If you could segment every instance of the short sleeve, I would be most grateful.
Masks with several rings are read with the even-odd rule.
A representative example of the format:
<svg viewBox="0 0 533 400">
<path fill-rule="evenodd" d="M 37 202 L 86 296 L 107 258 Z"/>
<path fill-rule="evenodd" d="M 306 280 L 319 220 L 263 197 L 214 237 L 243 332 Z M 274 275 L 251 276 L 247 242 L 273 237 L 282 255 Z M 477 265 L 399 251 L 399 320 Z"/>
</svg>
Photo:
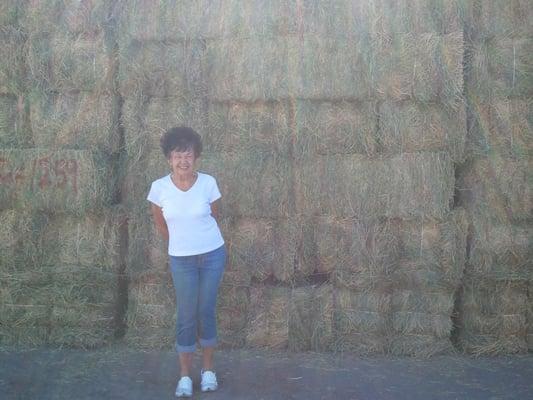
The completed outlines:
<svg viewBox="0 0 533 400">
<path fill-rule="evenodd" d="M 156 184 L 156 182 L 151 183 L 151 187 L 147 197 L 147 200 L 160 207 L 162 207 L 161 205 L 160 192 L 160 186 Z"/>
<path fill-rule="evenodd" d="M 215 178 L 212 178 L 212 181 L 210 187 L 209 195 L 208 197 L 209 203 L 212 203 L 217 200 L 221 198 L 221 194 L 220 192 L 216 181 Z"/>
</svg>

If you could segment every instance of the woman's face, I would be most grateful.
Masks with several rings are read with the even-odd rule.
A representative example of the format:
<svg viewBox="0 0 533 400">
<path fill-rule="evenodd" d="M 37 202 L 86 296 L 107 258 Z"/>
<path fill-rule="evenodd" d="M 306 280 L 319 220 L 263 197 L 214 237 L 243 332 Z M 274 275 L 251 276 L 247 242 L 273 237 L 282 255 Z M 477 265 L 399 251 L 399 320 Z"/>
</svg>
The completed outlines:
<svg viewBox="0 0 533 400">
<path fill-rule="evenodd" d="M 168 161 L 175 176 L 186 177 L 192 176 L 194 172 L 195 168 L 196 157 L 193 149 L 190 149 L 186 151 L 181 151 L 173 150 L 170 154 Z"/>
</svg>

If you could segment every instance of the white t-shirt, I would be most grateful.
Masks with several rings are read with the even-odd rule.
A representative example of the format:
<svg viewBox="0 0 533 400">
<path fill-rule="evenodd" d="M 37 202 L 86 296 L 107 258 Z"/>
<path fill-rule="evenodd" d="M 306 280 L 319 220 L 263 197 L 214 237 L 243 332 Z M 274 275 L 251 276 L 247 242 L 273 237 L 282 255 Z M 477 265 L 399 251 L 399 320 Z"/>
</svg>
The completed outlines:
<svg viewBox="0 0 533 400">
<path fill-rule="evenodd" d="M 172 256 L 188 256 L 206 253 L 216 249 L 223 245 L 224 241 L 216 221 L 211 214 L 210 204 L 221 197 L 215 178 L 209 175 L 198 172 L 197 179 L 191 188 L 185 192 L 181 190 L 172 182 L 170 174 L 154 181 L 151 186 L 147 199 L 151 202 L 162 208 L 162 212 L 168 228 L 169 234 L 168 254 Z"/>
</svg>

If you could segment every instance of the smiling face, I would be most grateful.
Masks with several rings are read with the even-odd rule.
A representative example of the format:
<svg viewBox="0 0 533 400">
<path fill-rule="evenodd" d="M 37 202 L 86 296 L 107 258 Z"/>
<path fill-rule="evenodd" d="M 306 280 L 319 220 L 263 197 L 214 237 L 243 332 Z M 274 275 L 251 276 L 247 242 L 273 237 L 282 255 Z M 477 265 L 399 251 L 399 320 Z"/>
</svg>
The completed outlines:
<svg viewBox="0 0 533 400">
<path fill-rule="evenodd" d="M 180 178 L 186 179 L 192 177 L 195 171 L 196 156 L 192 148 L 185 151 L 181 151 L 175 150 L 171 151 L 168 161 L 173 173 L 175 177 Z"/>
</svg>

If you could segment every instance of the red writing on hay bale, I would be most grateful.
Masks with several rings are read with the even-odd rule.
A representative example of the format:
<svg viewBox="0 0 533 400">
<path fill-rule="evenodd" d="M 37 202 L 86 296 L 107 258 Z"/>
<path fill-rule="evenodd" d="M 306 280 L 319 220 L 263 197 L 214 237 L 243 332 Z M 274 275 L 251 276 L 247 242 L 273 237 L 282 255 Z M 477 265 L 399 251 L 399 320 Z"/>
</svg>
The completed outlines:
<svg viewBox="0 0 533 400">
<path fill-rule="evenodd" d="M 64 189 L 68 187 L 75 193 L 77 193 L 78 167 L 78 163 L 76 159 L 69 158 L 69 159 L 62 158 L 53 160 L 48 156 L 45 157 L 35 158 L 24 165 L 15 165 L 12 161 L 5 158 L 0 158 L 0 184 L 17 186 L 24 185 L 30 185 L 32 190 L 60 189 Z"/>
</svg>

